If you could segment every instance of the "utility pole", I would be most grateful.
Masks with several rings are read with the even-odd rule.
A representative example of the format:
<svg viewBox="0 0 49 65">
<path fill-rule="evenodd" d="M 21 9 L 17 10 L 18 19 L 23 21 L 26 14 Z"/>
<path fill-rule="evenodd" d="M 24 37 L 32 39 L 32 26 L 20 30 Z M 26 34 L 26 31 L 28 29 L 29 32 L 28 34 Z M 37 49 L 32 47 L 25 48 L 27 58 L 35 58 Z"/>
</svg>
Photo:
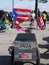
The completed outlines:
<svg viewBox="0 0 49 65">
<path fill-rule="evenodd" d="M 35 0 L 35 14 L 37 14 L 38 4 L 38 0 Z"/>
</svg>

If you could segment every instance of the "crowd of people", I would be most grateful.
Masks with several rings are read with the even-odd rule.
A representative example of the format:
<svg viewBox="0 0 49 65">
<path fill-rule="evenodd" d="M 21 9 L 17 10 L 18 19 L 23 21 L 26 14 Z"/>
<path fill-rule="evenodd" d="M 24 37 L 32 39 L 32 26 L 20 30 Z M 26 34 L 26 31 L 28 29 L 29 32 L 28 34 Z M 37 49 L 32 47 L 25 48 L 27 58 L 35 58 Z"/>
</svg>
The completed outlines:
<svg viewBox="0 0 49 65">
<path fill-rule="evenodd" d="M 8 29 L 8 30 L 13 27 L 13 24 L 12 17 L 11 13 L 5 12 L 0 19 L 0 30 L 3 30 Z"/>
<path fill-rule="evenodd" d="M 31 24 L 30 22 L 30 26 L 34 26 L 34 22 L 36 19 L 37 27 L 38 28 L 42 30 L 44 30 L 46 27 L 46 23 L 47 13 L 44 11 L 41 13 L 39 9 L 37 9 L 37 11 L 36 15 L 34 11 L 30 13 L 32 14 L 30 20 Z"/>
<path fill-rule="evenodd" d="M 13 28 L 13 24 L 12 17 L 12 13 L 5 12 L 1 18 L 0 19 L 0 30 L 5 30 L 3 29 L 11 30 L 9 29 Z M 37 17 L 38 16 L 36 16 L 34 11 L 31 12 L 30 20 L 30 24 L 28 25 L 33 26 L 34 26 L 34 21 L 36 18 L 37 25 L 38 27 L 40 22 L 38 22 Z M 41 14 L 44 24 L 43 29 L 45 29 L 46 25 L 46 12 L 45 11 Z M 17 28 L 22 28 L 21 23 L 20 25 L 18 21 L 14 23 L 17 24 Z M 39 11 L 37 15 L 40 17 L 40 14 Z"/>
</svg>

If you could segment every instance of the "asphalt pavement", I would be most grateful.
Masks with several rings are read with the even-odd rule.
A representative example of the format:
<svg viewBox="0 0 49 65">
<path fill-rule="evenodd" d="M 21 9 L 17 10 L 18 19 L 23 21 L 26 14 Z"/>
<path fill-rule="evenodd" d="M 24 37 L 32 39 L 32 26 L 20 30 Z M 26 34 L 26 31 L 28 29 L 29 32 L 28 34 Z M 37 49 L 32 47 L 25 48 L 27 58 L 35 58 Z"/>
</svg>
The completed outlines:
<svg viewBox="0 0 49 65">
<path fill-rule="evenodd" d="M 49 23 L 46 24 L 46 29 L 45 30 L 41 30 L 37 28 L 36 22 L 35 21 L 35 26 L 33 26 L 32 33 L 34 33 L 36 35 L 37 43 L 39 47 L 40 53 L 40 65 L 49 65 Z M 14 41 L 18 33 L 25 33 L 25 31 L 17 31 L 17 30 L 13 28 L 14 29 L 6 30 L 6 32 L 1 32 L 0 30 L 0 65 L 10 65 L 10 55 L 8 49 L 12 44 Z M 26 22 L 23 22 L 22 26 L 26 28 L 30 27 L 29 26 L 30 21 L 29 23 L 29 21 L 24 21 Z"/>
</svg>

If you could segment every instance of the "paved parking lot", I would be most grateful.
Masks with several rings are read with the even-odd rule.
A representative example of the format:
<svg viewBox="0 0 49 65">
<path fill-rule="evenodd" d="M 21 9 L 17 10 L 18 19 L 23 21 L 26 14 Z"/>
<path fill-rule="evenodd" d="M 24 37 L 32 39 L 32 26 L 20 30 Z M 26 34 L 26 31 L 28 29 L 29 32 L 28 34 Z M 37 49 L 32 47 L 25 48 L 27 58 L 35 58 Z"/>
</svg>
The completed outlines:
<svg viewBox="0 0 49 65">
<path fill-rule="evenodd" d="M 18 33 L 25 33 L 25 31 L 21 31 L 21 32 L 14 29 L 11 29 L 11 30 L 6 30 L 6 32 L 0 32 L 0 63 L 1 65 L 5 64 L 6 65 L 7 64 L 7 65 L 10 65 L 9 59 L 10 59 L 10 54 L 9 54 L 8 48 L 10 47 L 15 39 Z M 37 39 L 37 42 L 39 46 L 39 50 L 40 50 L 40 63 L 41 63 L 41 65 L 49 65 L 49 24 L 46 24 L 46 29 L 45 30 L 41 30 L 36 28 L 36 25 L 33 27 L 32 33 L 35 33 Z M 29 25 L 29 23 L 27 22 L 26 23 L 23 23 L 23 26 L 26 26 L 27 27 L 27 25 Z M 4 60 L 4 58 L 6 59 Z M 7 60 L 7 62 L 6 61 Z M 9 62 L 9 64 L 8 63 Z M 5 62 L 4 61 L 5 61 Z M 3 63 L 2 63 L 3 62 Z"/>
</svg>

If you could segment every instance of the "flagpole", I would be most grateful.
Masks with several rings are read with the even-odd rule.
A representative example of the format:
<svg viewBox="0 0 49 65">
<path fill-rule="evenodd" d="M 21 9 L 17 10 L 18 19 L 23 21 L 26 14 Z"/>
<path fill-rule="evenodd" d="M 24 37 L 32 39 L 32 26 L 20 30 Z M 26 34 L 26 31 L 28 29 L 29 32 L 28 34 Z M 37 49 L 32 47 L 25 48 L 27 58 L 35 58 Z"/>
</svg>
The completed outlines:
<svg viewBox="0 0 49 65">
<path fill-rule="evenodd" d="M 12 11 L 14 7 L 14 0 L 12 0 Z"/>
<path fill-rule="evenodd" d="M 12 0 L 12 10 L 13 12 L 14 4 L 14 0 Z M 13 27 L 13 20 L 12 22 L 12 29 Z"/>
</svg>

